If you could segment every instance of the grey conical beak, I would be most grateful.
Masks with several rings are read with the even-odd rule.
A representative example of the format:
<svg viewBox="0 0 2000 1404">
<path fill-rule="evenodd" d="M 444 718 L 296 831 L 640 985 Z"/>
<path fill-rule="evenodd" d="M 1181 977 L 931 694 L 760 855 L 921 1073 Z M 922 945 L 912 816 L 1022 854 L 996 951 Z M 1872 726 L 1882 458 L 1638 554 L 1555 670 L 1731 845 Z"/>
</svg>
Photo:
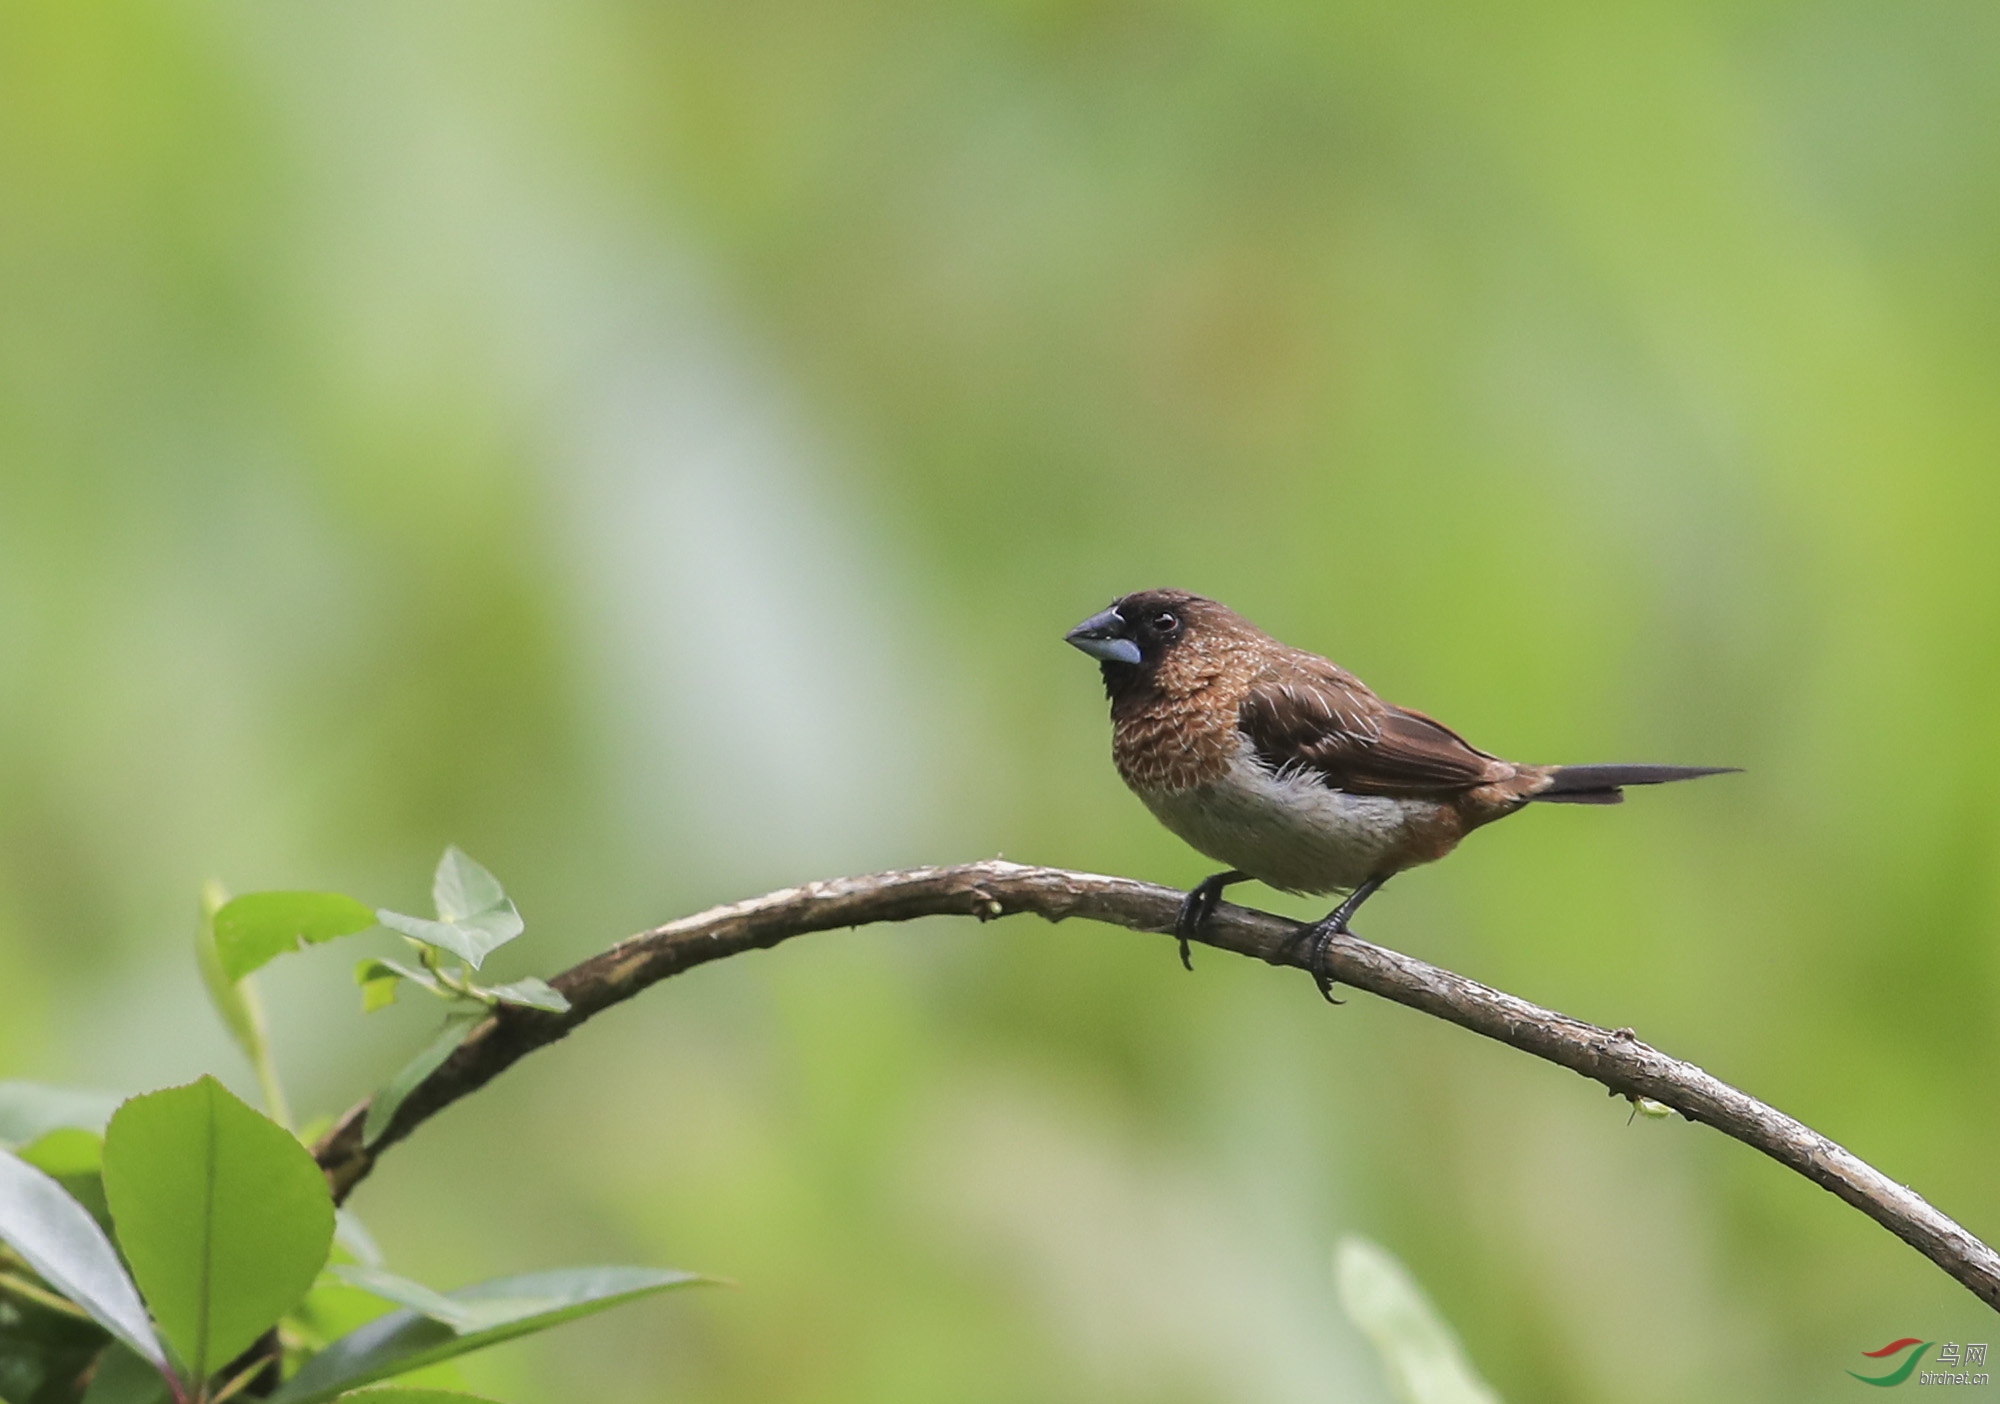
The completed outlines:
<svg viewBox="0 0 2000 1404">
<path fill-rule="evenodd" d="M 1133 640 L 1125 636 L 1126 624 L 1114 607 L 1094 615 L 1078 624 L 1065 635 L 1066 641 L 1087 654 L 1104 661 L 1136 665 L 1141 662 L 1141 651 Z"/>
</svg>

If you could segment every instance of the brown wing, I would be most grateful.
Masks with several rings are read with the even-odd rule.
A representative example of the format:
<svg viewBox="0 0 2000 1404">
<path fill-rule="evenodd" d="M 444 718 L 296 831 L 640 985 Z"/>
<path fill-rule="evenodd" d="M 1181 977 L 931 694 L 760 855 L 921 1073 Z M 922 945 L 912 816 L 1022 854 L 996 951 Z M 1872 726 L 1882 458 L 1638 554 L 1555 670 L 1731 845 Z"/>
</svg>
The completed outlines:
<svg viewBox="0 0 2000 1404">
<path fill-rule="evenodd" d="M 1328 787 L 1352 793 L 1395 796 L 1432 796 L 1466 790 L 1490 780 L 1504 764 L 1476 749 L 1446 727 L 1421 714 L 1385 704 L 1356 679 L 1325 660 L 1308 656 L 1268 669 L 1252 683 L 1239 709 L 1238 724 L 1260 760 L 1280 771 L 1316 773 Z"/>
</svg>

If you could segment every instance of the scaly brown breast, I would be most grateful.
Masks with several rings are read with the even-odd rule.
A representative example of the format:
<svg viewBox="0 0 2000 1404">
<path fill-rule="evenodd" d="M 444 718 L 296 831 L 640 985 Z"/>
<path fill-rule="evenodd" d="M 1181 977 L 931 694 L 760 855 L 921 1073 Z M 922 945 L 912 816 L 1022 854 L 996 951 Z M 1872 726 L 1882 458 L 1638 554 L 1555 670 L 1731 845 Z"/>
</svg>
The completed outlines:
<svg viewBox="0 0 2000 1404">
<path fill-rule="evenodd" d="M 1190 697 L 1155 698 L 1148 707 L 1114 710 L 1113 760 L 1123 780 L 1138 793 L 1180 791 L 1218 780 L 1227 769 L 1234 746 L 1234 708 L 1221 709 L 1200 693 Z"/>
<path fill-rule="evenodd" d="M 1239 748 L 1238 716 L 1249 681 L 1261 665 L 1255 653 L 1236 639 L 1191 638 L 1168 654 L 1145 685 L 1112 699 L 1113 759 L 1126 784 L 1142 794 L 1182 790 L 1221 779 Z"/>
</svg>

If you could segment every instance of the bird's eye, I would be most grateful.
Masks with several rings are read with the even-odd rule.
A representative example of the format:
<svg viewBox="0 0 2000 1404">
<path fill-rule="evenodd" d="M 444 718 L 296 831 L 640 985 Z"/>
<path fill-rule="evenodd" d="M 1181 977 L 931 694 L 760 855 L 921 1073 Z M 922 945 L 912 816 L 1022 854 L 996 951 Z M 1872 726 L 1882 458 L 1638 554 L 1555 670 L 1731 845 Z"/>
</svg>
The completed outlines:
<svg viewBox="0 0 2000 1404">
<path fill-rule="evenodd" d="M 1151 628 L 1157 633 L 1163 635 L 1170 635 L 1179 627 L 1180 621 L 1175 613 L 1163 610 L 1155 614 L 1149 621 Z"/>
</svg>

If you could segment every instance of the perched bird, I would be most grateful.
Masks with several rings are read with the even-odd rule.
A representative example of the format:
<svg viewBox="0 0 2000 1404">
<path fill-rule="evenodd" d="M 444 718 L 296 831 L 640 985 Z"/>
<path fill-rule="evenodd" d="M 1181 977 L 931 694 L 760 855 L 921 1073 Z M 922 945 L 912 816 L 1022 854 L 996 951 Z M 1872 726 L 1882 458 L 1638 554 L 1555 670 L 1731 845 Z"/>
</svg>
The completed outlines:
<svg viewBox="0 0 2000 1404">
<path fill-rule="evenodd" d="M 1397 872 L 1444 857 L 1471 831 L 1532 803 L 1617 804 L 1624 786 L 1661 783 L 1733 771 L 1733 767 L 1602 764 L 1563 766 L 1517 764 L 1477 749 L 1444 725 L 1420 713 L 1387 704 L 1351 674 L 1323 657 L 1284 645 L 1214 600 L 1163 588 L 1126 595 L 1068 631 L 1067 641 L 1099 661 L 1113 720 L 1113 758 L 1121 777 L 1164 825 L 1203 854 L 1228 866 L 1188 892 L 1177 925 L 1182 961 L 1191 968 L 1189 945 L 1229 885 L 1250 879 L 1296 894 L 1350 894 L 1302 937 L 1312 942 L 1311 968 L 1324 996 L 1333 999 L 1324 953 L 1361 905 Z"/>
</svg>

